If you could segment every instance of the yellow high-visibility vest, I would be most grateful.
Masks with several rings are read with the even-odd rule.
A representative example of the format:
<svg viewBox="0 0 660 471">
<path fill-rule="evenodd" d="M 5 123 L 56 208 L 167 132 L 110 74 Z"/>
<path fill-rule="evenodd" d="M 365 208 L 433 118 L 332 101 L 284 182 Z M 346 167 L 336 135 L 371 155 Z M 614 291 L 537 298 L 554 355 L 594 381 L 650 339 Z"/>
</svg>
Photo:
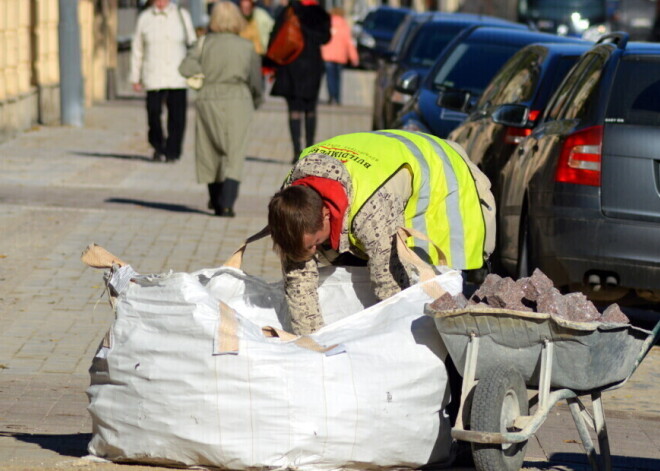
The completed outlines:
<svg viewBox="0 0 660 471">
<path fill-rule="evenodd" d="M 349 241 L 363 251 L 363 247 L 352 231 L 354 218 L 368 199 L 400 169 L 407 167 L 412 175 L 412 194 L 406 205 L 404 214 L 405 225 L 424 233 L 442 251 L 441 255 L 432 245 L 422 241 L 407 240 L 408 246 L 420 248 L 430 263 L 437 264 L 444 257 L 451 268 L 468 269 L 480 268 L 484 261 L 485 224 L 478 193 L 470 169 L 461 155 L 442 139 L 423 133 L 394 130 L 379 131 L 348 134 L 337 136 L 309 147 L 302 152 L 301 158 L 311 154 L 323 154 L 334 158 L 343 163 L 351 177 L 353 191 L 349 214 Z"/>
</svg>

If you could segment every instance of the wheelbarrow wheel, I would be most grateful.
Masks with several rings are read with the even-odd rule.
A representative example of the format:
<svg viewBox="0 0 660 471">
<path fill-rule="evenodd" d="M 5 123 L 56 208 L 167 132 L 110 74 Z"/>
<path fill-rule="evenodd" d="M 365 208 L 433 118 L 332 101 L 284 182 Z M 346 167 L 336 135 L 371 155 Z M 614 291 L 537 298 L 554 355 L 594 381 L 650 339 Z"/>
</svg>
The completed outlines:
<svg viewBox="0 0 660 471">
<path fill-rule="evenodd" d="M 471 412 L 471 429 L 479 431 L 504 433 L 514 431 L 513 423 L 516 418 L 522 415 L 528 415 L 528 402 L 526 385 L 520 373 L 516 370 L 503 365 L 493 369 L 480 379 L 475 389 Z M 475 466 L 478 471 L 518 471 L 522 466 L 528 441 L 519 443 L 507 444 L 488 444 L 472 443 L 472 449 Z"/>
</svg>

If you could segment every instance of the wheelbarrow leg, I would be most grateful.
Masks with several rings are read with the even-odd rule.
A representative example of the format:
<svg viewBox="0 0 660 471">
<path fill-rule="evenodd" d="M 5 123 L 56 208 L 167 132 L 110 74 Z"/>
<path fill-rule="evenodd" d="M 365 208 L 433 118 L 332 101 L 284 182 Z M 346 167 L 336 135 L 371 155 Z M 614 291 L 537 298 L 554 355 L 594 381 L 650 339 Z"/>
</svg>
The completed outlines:
<svg viewBox="0 0 660 471">
<path fill-rule="evenodd" d="M 595 449 L 589 433 L 589 431 L 582 415 L 584 408 L 578 398 L 569 398 L 567 401 L 578 432 L 584 449 L 588 457 L 591 467 L 593 471 L 599 471 L 598 461 Z"/>
<path fill-rule="evenodd" d="M 551 378 L 554 353 L 554 344 L 546 338 L 543 343 L 541 354 L 541 367 L 540 372 L 538 393 L 539 397 L 539 408 L 543 409 L 552 407 L 548 403 L 551 385 Z"/>
<path fill-rule="evenodd" d="M 607 429 L 605 421 L 604 410 L 602 403 L 600 391 L 592 394 L 592 402 L 594 414 L 594 423 L 599 443 L 599 448 L 602 466 L 604 471 L 612 471 L 611 460 L 611 456 Z"/>
<path fill-rule="evenodd" d="M 470 340 L 467 346 L 465 365 L 464 366 L 463 379 L 460 404 L 458 414 L 455 425 L 455 428 L 460 430 L 464 428 L 463 417 L 463 412 L 466 405 L 466 400 L 468 396 L 475 384 L 476 369 L 479 347 L 479 337 L 473 333 L 470 336 Z"/>
</svg>

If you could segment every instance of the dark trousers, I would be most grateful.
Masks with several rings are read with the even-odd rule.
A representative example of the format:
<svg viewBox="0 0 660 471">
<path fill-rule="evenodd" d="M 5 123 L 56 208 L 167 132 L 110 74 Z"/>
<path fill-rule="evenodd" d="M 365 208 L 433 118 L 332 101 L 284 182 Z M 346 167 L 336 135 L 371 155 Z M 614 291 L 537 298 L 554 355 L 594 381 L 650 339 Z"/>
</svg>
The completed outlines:
<svg viewBox="0 0 660 471">
<path fill-rule="evenodd" d="M 169 159 L 176 159 L 180 157 L 182 150 L 183 135 L 184 135 L 186 123 L 187 89 L 163 89 L 161 90 L 153 90 L 147 91 L 147 100 L 146 100 L 148 119 L 148 140 L 151 146 L 158 152 L 165 155 Z M 162 113 L 163 103 L 167 106 L 168 117 L 167 124 L 167 136 L 164 137 L 161 117 Z"/>
<path fill-rule="evenodd" d="M 334 62 L 325 62 L 326 78 L 329 100 L 339 104 L 341 101 L 341 77 L 343 66 L 342 64 Z"/>
</svg>

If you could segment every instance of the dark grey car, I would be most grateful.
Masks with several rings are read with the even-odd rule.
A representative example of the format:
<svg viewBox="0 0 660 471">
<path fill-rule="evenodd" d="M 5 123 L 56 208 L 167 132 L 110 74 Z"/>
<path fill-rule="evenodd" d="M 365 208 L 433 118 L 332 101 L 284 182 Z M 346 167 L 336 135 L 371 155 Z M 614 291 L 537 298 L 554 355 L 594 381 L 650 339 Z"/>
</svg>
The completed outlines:
<svg viewBox="0 0 660 471">
<path fill-rule="evenodd" d="M 498 221 L 498 238 L 501 260 L 510 272 L 523 276 L 535 267 L 541 268 L 558 286 L 581 289 L 596 299 L 617 299 L 633 290 L 643 298 L 657 302 L 660 298 L 660 44 L 628 42 L 628 34 L 616 33 L 605 37 L 579 60 L 554 94 L 543 116 L 542 121 L 522 143 L 503 169 Z"/>
<path fill-rule="evenodd" d="M 500 171 L 524 137 L 530 134 L 553 92 L 582 54 L 592 47 L 593 43 L 585 41 L 581 44 L 551 43 L 539 43 L 527 46 L 516 53 L 500 70 L 492 79 L 472 111 L 464 121 L 449 134 L 448 138 L 460 144 L 466 151 L 471 160 L 476 163 L 491 181 L 496 198 Z"/>
</svg>

